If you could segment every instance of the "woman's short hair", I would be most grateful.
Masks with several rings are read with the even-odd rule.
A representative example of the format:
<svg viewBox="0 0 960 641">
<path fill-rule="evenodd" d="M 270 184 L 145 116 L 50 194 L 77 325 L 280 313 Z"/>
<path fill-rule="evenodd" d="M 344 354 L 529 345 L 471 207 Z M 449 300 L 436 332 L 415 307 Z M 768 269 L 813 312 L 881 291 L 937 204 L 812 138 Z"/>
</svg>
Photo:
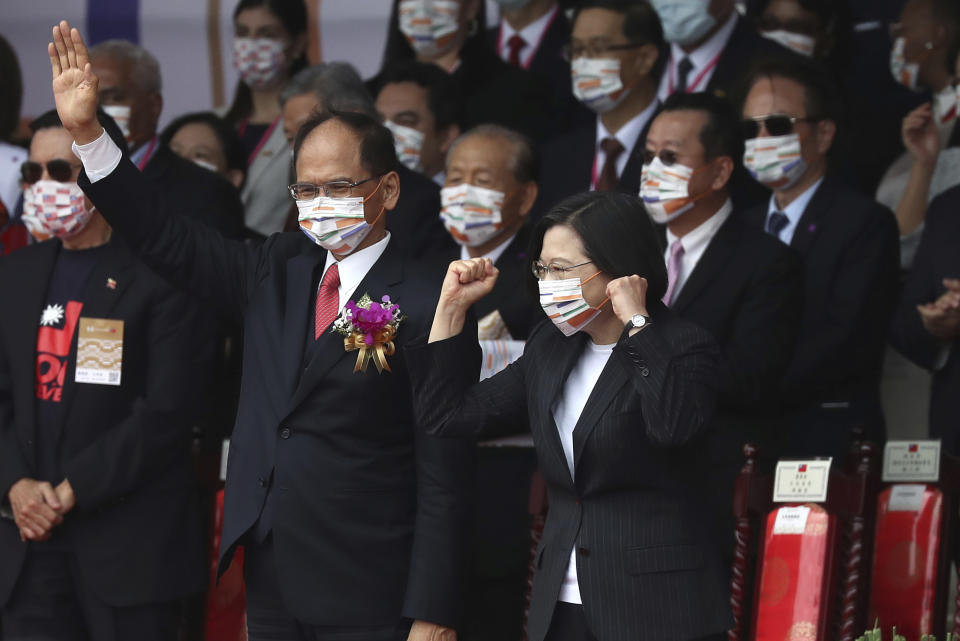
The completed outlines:
<svg viewBox="0 0 960 641">
<path fill-rule="evenodd" d="M 178 117 L 168 125 L 159 136 L 160 144 L 168 145 L 177 132 L 185 126 L 192 124 L 200 124 L 208 126 L 214 133 L 222 148 L 227 165 L 227 169 L 236 169 L 241 171 L 245 174 L 247 170 L 247 157 L 242 143 L 236 131 L 223 119 L 213 112 L 193 112 Z"/>
<path fill-rule="evenodd" d="M 598 269 L 613 279 L 634 275 L 644 277 L 648 281 L 647 301 L 660 300 L 667 289 L 667 277 L 662 244 L 639 198 L 630 194 L 615 192 L 585 192 L 567 198 L 551 209 L 535 226 L 529 252 L 531 263 L 539 260 L 546 231 L 557 225 L 567 225 L 580 236 L 586 255 Z"/>
</svg>

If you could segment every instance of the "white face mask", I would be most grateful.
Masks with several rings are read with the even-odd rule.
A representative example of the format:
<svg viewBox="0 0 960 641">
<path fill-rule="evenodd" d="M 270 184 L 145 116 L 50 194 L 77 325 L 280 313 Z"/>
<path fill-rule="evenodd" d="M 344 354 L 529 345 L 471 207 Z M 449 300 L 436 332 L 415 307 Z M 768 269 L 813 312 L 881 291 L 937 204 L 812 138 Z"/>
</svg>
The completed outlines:
<svg viewBox="0 0 960 641">
<path fill-rule="evenodd" d="M 39 240 L 44 240 L 52 236 L 62 239 L 68 239 L 78 234 L 85 228 L 93 214 L 94 209 L 87 209 L 83 192 L 77 183 L 63 183 L 51 180 L 41 180 L 26 187 L 24 193 L 22 220 L 32 235 Z"/>
<path fill-rule="evenodd" d="M 917 91 L 921 88 L 918 85 L 919 63 L 908 63 L 905 58 L 905 38 L 901 36 L 896 39 L 891 51 L 890 64 L 891 72 L 895 79 L 901 84 L 911 90 Z"/>
<path fill-rule="evenodd" d="M 598 272 L 581 283 L 580 277 L 560 280 L 539 280 L 538 284 L 540 296 L 540 304 L 545 314 L 564 335 L 569 337 L 582 329 L 601 313 L 601 309 L 608 299 L 606 299 L 596 308 L 591 307 L 583 298 L 582 285 L 602 272 Z"/>
<path fill-rule="evenodd" d="M 691 44 L 703 38 L 716 24 L 716 20 L 709 12 L 709 0 L 651 0 L 651 4 L 660 18 L 662 25 L 665 40 L 682 46 Z"/>
<path fill-rule="evenodd" d="M 630 91 L 623 87 L 620 76 L 620 59 L 606 59 L 602 58 L 594 59 L 581 57 L 573 60 L 571 68 L 573 91 L 575 97 L 594 112 L 602 114 L 609 111 L 621 103 Z"/>
<path fill-rule="evenodd" d="M 103 111 L 115 121 L 125 139 L 129 142 L 130 138 L 130 125 L 131 107 L 122 105 L 107 105 L 102 107 Z"/>
<path fill-rule="evenodd" d="M 794 185 L 802 177 L 808 166 L 802 157 L 798 134 L 794 133 L 789 135 L 755 138 L 746 140 L 743 161 L 748 172 L 759 182 L 774 190 L 786 189 Z"/>
<path fill-rule="evenodd" d="M 428 56 L 437 55 L 445 51 L 455 38 L 459 25 L 460 3 L 456 0 L 402 0 L 399 4 L 399 27 L 416 53 Z"/>
<path fill-rule="evenodd" d="M 457 243 L 463 246 L 474 247 L 484 244 L 499 234 L 502 229 L 502 208 L 505 196 L 503 192 L 467 184 L 453 186 L 441 188 L 441 197 L 442 207 L 440 216 L 447 230 Z"/>
<path fill-rule="evenodd" d="M 320 247 L 340 256 L 350 254 L 360 245 L 383 214 L 383 208 L 372 225 L 366 222 L 364 214 L 364 204 L 379 190 L 379 186 L 367 197 L 332 198 L 324 196 L 319 196 L 311 200 L 296 200 L 299 225 L 302 231 Z"/>
<path fill-rule="evenodd" d="M 193 159 L 193 162 L 197 165 L 215 173 L 219 173 L 218 169 L 214 164 L 204 160 L 200 159 Z"/>
<path fill-rule="evenodd" d="M 390 130 L 394 138 L 396 153 L 401 163 L 413 171 L 422 171 L 421 158 L 421 153 L 425 135 L 421 132 L 412 128 L 397 124 L 389 120 L 385 120 L 383 124 Z"/>
<path fill-rule="evenodd" d="M 784 30 L 761 31 L 762 36 L 779 44 L 805 57 L 812 58 L 816 47 L 816 42 L 814 38 L 808 35 Z"/>
<path fill-rule="evenodd" d="M 664 167 L 658 155 L 650 164 L 642 166 L 640 196 L 649 215 L 655 223 L 665 224 L 674 220 L 691 209 L 697 200 L 708 192 L 696 197 L 691 197 L 689 193 L 689 182 L 695 170 L 677 163 Z"/>
<path fill-rule="evenodd" d="M 286 67 L 285 42 L 271 38 L 258 38 L 236 37 L 234 41 L 234 66 L 243 82 L 252 89 L 261 90 L 275 87 L 283 81 Z"/>
</svg>

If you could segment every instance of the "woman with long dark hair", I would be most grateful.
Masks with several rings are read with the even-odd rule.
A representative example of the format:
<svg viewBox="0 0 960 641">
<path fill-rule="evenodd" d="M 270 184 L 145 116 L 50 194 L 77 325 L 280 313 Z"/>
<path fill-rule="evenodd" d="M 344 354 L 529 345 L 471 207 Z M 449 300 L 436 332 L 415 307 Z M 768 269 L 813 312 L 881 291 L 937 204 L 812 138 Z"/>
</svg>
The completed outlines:
<svg viewBox="0 0 960 641">
<path fill-rule="evenodd" d="M 537 552 L 527 633 L 530 641 L 679 641 L 723 638 L 731 621 L 720 552 L 712 543 L 692 465 L 704 443 L 699 438 L 712 414 L 716 398 L 718 349 L 707 332 L 673 315 L 660 301 L 668 281 L 657 236 L 638 198 L 615 192 L 590 192 L 563 201 L 536 224 L 529 253 L 546 317 L 530 334 L 522 357 L 497 375 L 476 384 L 479 355 L 475 329 L 464 328 L 470 307 L 491 290 L 498 272 L 488 258 L 451 262 L 442 289 L 428 343 L 405 349 L 418 425 L 429 434 L 466 438 L 498 436 L 530 429 L 551 505 Z"/>
<path fill-rule="evenodd" d="M 289 202 L 288 190 L 289 148 L 280 122 L 281 110 L 278 98 L 281 90 L 292 75 L 308 65 L 305 54 L 307 43 L 307 11 L 303 0 L 240 0 L 234 12 L 234 65 L 240 78 L 232 104 L 224 118 L 237 129 L 248 158 L 247 180 L 242 192 L 247 227 L 265 236 L 283 229 Z"/>
</svg>

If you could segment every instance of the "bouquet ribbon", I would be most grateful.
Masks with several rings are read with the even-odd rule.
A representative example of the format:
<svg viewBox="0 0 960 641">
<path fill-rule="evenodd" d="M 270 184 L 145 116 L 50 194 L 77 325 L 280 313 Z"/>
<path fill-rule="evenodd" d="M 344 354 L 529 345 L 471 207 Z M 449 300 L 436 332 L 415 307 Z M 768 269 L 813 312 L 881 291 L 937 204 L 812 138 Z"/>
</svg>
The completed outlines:
<svg viewBox="0 0 960 641">
<path fill-rule="evenodd" d="M 365 335 L 357 331 L 344 339 L 345 350 L 349 352 L 360 350 L 357 359 L 353 372 L 365 372 L 370 361 L 374 363 L 379 373 L 385 370 L 391 372 L 386 357 L 394 355 L 395 347 L 393 340 L 397 330 L 392 326 L 388 326 L 374 334 L 373 344 L 367 344 Z"/>
</svg>

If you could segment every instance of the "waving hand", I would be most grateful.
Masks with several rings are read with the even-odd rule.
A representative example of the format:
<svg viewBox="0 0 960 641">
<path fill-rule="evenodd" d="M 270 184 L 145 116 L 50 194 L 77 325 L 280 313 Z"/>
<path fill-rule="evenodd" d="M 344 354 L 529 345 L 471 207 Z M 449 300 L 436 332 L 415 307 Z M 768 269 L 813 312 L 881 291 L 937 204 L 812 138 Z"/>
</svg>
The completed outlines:
<svg viewBox="0 0 960 641">
<path fill-rule="evenodd" d="M 77 29 L 71 29 L 67 21 L 61 21 L 59 25 L 53 27 L 53 42 L 48 44 L 48 52 L 51 63 L 53 78 L 52 84 L 57 111 L 65 128 L 71 133 L 78 144 L 93 142 L 102 133 L 102 129 L 96 119 L 96 111 L 98 100 L 98 78 L 93 74 L 84 42 Z"/>
</svg>

